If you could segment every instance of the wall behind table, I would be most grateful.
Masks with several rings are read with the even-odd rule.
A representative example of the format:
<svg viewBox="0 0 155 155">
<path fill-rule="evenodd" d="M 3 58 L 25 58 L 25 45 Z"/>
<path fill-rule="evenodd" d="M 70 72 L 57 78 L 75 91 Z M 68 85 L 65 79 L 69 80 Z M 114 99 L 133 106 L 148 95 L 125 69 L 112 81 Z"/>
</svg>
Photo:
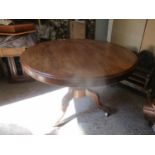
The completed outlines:
<svg viewBox="0 0 155 155">
<path fill-rule="evenodd" d="M 155 19 L 150 19 L 148 20 L 147 21 L 146 27 L 145 31 L 144 36 L 142 41 L 141 50 L 144 50 L 145 49 L 153 51 L 155 55 Z"/>
<path fill-rule="evenodd" d="M 107 39 L 108 24 L 108 21 L 110 20 L 106 19 L 96 19 L 95 34 L 95 40 L 106 41 Z"/>
<path fill-rule="evenodd" d="M 111 42 L 118 44 L 123 46 L 134 50 L 135 51 L 139 51 L 140 49 L 146 24 L 146 21 L 148 20 L 142 19 L 116 19 L 115 21 L 114 19 L 113 26 L 111 40 Z"/>
</svg>

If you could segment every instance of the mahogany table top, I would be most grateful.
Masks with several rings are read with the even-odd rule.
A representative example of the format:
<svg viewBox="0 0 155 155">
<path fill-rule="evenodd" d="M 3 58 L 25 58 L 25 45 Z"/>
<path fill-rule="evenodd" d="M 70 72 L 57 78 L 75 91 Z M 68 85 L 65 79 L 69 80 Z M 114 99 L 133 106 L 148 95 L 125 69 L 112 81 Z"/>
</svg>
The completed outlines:
<svg viewBox="0 0 155 155">
<path fill-rule="evenodd" d="M 74 86 L 78 87 L 83 86 L 95 86 L 105 84 L 112 81 L 119 80 L 130 73 L 136 65 L 137 59 L 136 55 L 129 50 L 125 48 L 118 45 L 106 42 L 97 41 L 93 40 L 73 40 L 70 39 L 66 40 L 58 40 L 40 43 L 34 46 L 27 49 L 21 56 L 21 61 L 24 71 L 35 79 L 49 84 L 55 84 L 69 86 Z"/>
</svg>

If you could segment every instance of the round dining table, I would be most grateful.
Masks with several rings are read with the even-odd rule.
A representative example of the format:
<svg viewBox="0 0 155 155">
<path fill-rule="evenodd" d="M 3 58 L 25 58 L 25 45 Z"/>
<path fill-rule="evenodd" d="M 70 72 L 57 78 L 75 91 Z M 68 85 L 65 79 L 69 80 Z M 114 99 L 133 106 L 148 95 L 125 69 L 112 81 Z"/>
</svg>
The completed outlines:
<svg viewBox="0 0 155 155">
<path fill-rule="evenodd" d="M 85 39 L 66 39 L 64 40 L 58 40 L 50 41 L 39 43 L 29 48 L 21 55 L 20 59 L 24 72 L 33 78 L 39 81 L 44 83 L 53 85 L 54 84 L 61 86 L 69 87 L 67 94 L 63 97 L 62 104 L 62 110 L 64 115 L 71 99 L 77 98 L 85 96 L 89 96 L 92 100 L 97 106 L 99 108 L 103 110 L 107 117 L 111 112 L 110 108 L 108 107 L 102 102 L 98 93 L 92 90 L 92 88 L 98 86 L 102 86 L 119 82 L 125 78 L 130 75 L 136 65 L 137 61 L 137 56 L 133 52 L 128 49 L 118 45 L 111 43 L 93 40 Z"/>
</svg>

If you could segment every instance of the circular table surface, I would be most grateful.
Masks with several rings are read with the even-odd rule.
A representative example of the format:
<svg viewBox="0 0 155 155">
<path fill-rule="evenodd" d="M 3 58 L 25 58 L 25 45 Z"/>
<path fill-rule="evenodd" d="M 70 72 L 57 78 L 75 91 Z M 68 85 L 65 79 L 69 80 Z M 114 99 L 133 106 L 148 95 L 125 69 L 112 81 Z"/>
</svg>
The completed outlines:
<svg viewBox="0 0 155 155">
<path fill-rule="evenodd" d="M 40 43 L 34 46 L 27 49 L 21 56 L 21 62 L 24 70 L 27 74 L 40 81 L 45 83 L 62 85 L 71 86 L 94 86 L 108 83 L 108 81 L 112 81 L 119 78 L 123 77 L 128 74 L 132 71 L 137 61 L 137 58 L 135 54 L 129 50 L 121 46 L 110 43 L 92 40 L 74 40 L 68 39 L 66 40 L 58 40 Z"/>
</svg>

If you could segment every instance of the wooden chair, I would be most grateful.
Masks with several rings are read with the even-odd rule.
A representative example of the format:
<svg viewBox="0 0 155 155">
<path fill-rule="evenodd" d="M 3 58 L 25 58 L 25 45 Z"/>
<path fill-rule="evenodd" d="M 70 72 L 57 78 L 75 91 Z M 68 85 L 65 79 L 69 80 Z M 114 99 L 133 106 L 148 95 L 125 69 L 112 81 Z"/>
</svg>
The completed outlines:
<svg viewBox="0 0 155 155">
<path fill-rule="evenodd" d="M 149 125 L 151 125 L 154 132 L 155 132 L 155 59 L 153 53 L 149 51 L 145 50 L 136 55 L 138 56 L 138 62 L 136 67 L 132 74 L 125 80 L 126 82 L 125 84 L 142 92 L 146 94 L 147 98 L 147 102 L 145 103 L 143 107 L 143 111 L 145 119 L 147 119 L 149 123 Z"/>
<path fill-rule="evenodd" d="M 136 67 L 132 73 L 128 78 L 121 82 L 122 83 L 139 91 L 145 93 L 149 101 L 151 99 L 152 89 L 150 82 L 152 80 L 152 76 L 154 72 L 155 68 L 155 59 L 152 52 L 145 50 L 144 50 L 137 54 L 138 58 L 138 62 Z"/>
</svg>

